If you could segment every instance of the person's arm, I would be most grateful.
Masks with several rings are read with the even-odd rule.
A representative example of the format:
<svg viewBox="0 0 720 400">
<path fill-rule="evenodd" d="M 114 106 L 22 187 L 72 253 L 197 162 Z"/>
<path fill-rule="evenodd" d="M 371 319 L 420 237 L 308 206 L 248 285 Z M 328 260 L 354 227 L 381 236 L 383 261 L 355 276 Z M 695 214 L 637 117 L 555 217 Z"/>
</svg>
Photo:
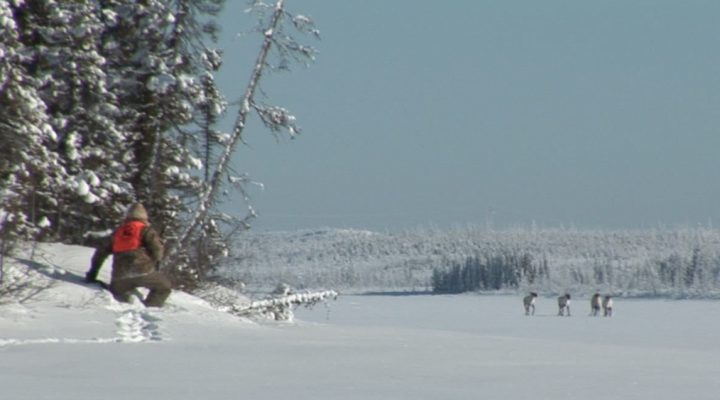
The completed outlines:
<svg viewBox="0 0 720 400">
<path fill-rule="evenodd" d="M 142 238 L 143 242 L 143 245 L 147 250 L 150 256 L 153 260 L 157 266 L 163 258 L 164 254 L 164 247 L 162 241 L 159 234 L 156 230 L 149 226 L 147 226 L 144 230 Z"/>
<path fill-rule="evenodd" d="M 98 247 L 93 255 L 91 262 L 91 266 L 85 276 L 85 281 L 89 283 L 96 282 L 98 273 L 102 267 L 104 262 L 112 253 L 112 242 L 109 238 L 102 246 Z"/>
</svg>

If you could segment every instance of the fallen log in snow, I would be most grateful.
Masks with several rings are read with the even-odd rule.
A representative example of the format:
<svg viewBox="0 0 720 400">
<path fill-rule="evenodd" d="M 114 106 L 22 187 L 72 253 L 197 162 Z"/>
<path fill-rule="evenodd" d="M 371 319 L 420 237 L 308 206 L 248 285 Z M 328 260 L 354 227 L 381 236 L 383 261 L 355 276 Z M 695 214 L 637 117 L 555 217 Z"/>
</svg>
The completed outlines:
<svg viewBox="0 0 720 400">
<path fill-rule="evenodd" d="M 325 291 L 288 294 L 277 297 L 261 300 L 253 301 L 249 303 L 232 305 L 228 311 L 238 316 L 249 317 L 256 315 L 262 315 L 270 317 L 276 320 L 288 320 L 292 319 L 292 307 L 301 305 L 309 307 L 321 302 L 326 301 L 330 299 L 334 300 L 338 297 L 338 293 L 332 289 Z"/>
</svg>

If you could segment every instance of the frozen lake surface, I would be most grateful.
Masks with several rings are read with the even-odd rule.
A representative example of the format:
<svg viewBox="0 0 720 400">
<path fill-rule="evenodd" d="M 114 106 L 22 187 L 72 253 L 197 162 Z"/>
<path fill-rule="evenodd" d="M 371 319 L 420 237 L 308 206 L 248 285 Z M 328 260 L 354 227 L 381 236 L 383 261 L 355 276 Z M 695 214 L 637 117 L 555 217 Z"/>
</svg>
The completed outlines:
<svg viewBox="0 0 720 400">
<path fill-rule="evenodd" d="M 589 316 L 589 299 L 578 299 L 571 303 L 573 317 L 558 317 L 555 298 L 538 298 L 536 316 L 525 317 L 520 298 L 513 296 L 488 296 L 472 295 L 446 296 L 345 296 L 330 304 L 329 311 L 319 307 L 310 311 L 297 310 L 297 318 L 353 332 L 375 333 L 369 340 L 376 348 L 366 350 L 377 355 L 377 364 L 367 361 L 366 369 L 386 368 L 375 380 L 367 380 L 360 374 L 357 379 L 367 388 L 376 388 L 375 396 L 382 393 L 382 383 L 393 382 L 390 398 L 481 398 L 524 399 L 528 398 L 557 399 L 717 399 L 720 387 L 720 344 L 717 339 L 720 322 L 720 303 L 715 301 L 695 301 L 615 299 L 615 316 L 611 318 Z M 359 364 L 365 359 L 359 341 L 348 340 L 348 351 L 361 355 Z"/>
</svg>

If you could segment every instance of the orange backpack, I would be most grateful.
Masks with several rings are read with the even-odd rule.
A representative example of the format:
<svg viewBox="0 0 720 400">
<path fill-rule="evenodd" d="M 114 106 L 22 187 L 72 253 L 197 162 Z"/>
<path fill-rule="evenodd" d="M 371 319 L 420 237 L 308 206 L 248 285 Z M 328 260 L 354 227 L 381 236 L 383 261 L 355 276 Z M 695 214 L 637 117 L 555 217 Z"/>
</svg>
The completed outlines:
<svg viewBox="0 0 720 400">
<path fill-rule="evenodd" d="M 113 253 L 120 253 L 135 250 L 141 247 L 142 241 L 142 231 L 145 226 L 145 223 L 138 221 L 129 221 L 122 225 L 114 234 L 112 246 Z"/>
</svg>

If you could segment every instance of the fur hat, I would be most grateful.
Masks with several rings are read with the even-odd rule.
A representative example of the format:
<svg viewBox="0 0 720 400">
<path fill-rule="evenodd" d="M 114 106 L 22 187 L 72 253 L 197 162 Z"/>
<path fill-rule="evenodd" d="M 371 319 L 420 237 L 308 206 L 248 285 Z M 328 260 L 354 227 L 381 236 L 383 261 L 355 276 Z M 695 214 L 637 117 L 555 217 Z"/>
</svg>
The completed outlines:
<svg viewBox="0 0 720 400">
<path fill-rule="evenodd" d="M 148 222 L 148 215 L 146 210 L 144 206 L 140 203 L 133 203 L 128 209 L 126 215 L 126 219 L 130 219 L 139 220 L 144 222 Z"/>
</svg>

